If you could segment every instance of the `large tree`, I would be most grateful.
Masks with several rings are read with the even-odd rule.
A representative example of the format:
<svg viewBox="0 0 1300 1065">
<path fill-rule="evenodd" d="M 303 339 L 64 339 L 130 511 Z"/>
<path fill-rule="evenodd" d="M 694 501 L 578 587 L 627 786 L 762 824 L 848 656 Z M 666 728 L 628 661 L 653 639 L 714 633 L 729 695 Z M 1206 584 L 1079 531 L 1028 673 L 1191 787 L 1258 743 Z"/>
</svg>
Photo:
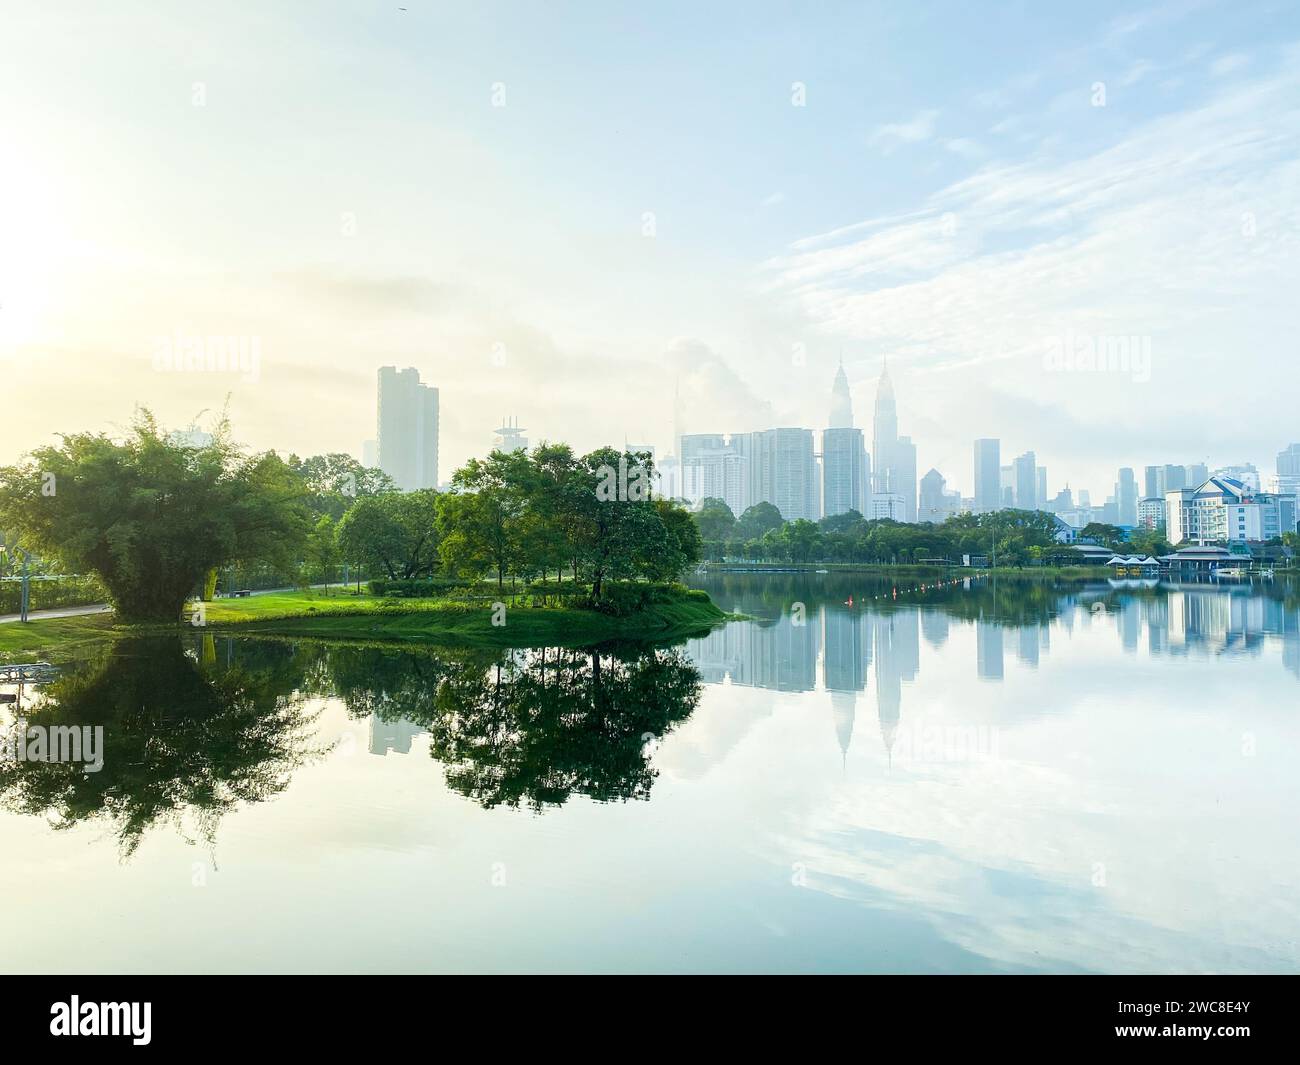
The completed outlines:
<svg viewBox="0 0 1300 1065">
<path fill-rule="evenodd" d="M 366 467 L 346 453 L 330 453 L 301 459 L 291 453 L 286 463 L 305 483 L 308 492 L 307 503 L 316 515 L 326 514 L 337 523 L 356 499 L 379 494 L 397 492 L 398 488 L 391 478 L 380 469 Z"/>
<path fill-rule="evenodd" d="M 494 450 L 486 460 L 472 459 L 453 475 L 453 491 L 444 498 L 438 513 L 442 558 L 450 567 L 495 571 L 499 588 L 503 586 L 505 574 L 518 571 L 517 564 L 526 563 L 525 538 L 530 531 L 527 516 L 532 472 L 527 455 L 522 452 Z"/>
<path fill-rule="evenodd" d="M 725 541 L 731 536 L 736 520 L 734 513 L 724 500 L 714 497 L 708 497 L 703 500 L 694 515 L 702 541 Z"/>
<path fill-rule="evenodd" d="M 246 455 L 230 441 L 228 425 L 223 419 L 211 444 L 199 448 L 170 440 L 148 411 L 141 411 L 123 440 L 89 433 L 62 436 L 62 444 L 35 449 L 24 463 L 0 469 L 0 526 L 17 533 L 27 549 L 58 560 L 70 570 L 95 573 L 103 583 L 120 618 L 130 621 L 178 621 L 187 596 L 200 588 L 208 571 L 233 563 L 265 562 L 289 570 L 298 562 L 309 524 L 300 481 L 275 454 Z"/>
<path fill-rule="evenodd" d="M 384 575 L 391 579 L 414 579 L 431 576 L 438 564 L 439 539 L 437 529 L 438 494 L 432 489 L 422 489 L 407 493 L 387 493 L 359 498 L 338 523 L 337 532 L 338 547 L 345 559 L 364 568 L 371 576 Z"/>
</svg>

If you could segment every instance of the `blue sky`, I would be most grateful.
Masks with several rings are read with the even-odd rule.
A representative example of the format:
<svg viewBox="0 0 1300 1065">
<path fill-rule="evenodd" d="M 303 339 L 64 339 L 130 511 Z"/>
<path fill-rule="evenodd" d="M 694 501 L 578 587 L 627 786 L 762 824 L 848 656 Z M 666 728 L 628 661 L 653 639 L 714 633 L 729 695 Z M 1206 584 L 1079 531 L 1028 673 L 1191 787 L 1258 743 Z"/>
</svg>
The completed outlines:
<svg viewBox="0 0 1300 1065">
<path fill-rule="evenodd" d="M 238 433 L 252 445 L 298 451 L 355 450 L 373 431 L 373 371 L 381 364 L 413 365 L 443 390 L 445 478 L 454 463 L 485 449 L 501 416 L 583 448 L 630 438 L 670 446 L 673 386 L 680 388 L 686 432 L 823 424 L 835 361 L 843 353 L 864 428 L 881 359 L 889 355 L 904 429 L 918 441 L 920 472 L 934 465 L 969 494 L 972 438 L 1000 435 L 1007 455 L 1034 448 L 1057 490 L 1065 480 L 1104 497 L 1119 465 L 1252 460 L 1271 469 L 1273 454 L 1300 436 L 1294 342 L 1300 137 L 1300 21 L 1293 6 L 1266 3 L 793 5 L 435 4 L 394 4 L 65 5 L 15 10 L 0 50 L 0 324 L 0 371 L 34 396 L 30 418 L 0 443 L 3 460 L 59 431 L 121 424 L 138 401 L 179 425 L 229 398 Z M 158 337 L 178 332 L 259 337 L 264 362 L 258 380 L 158 373 L 150 361 Z M 1149 374 L 1068 372 L 1045 365 L 1044 350 L 1058 337 L 1137 337 L 1150 353 Z"/>
</svg>

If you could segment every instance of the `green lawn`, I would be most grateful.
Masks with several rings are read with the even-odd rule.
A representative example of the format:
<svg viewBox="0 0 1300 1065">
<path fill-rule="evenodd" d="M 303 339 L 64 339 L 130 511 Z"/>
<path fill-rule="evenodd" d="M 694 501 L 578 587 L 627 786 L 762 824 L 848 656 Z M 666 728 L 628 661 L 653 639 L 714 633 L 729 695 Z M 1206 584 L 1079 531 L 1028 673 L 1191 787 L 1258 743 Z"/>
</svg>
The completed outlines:
<svg viewBox="0 0 1300 1065">
<path fill-rule="evenodd" d="M 590 610 L 565 607 L 511 606 L 508 594 L 503 625 L 494 625 L 491 601 L 471 602 L 437 599 L 385 599 L 333 592 L 329 597 L 317 592 L 288 592 L 239 600 L 221 600 L 207 605 L 206 622 L 209 629 L 235 628 L 252 633 L 382 641 L 403 641 L 504 646 L 579 646 L 609 639 L 667 640 L 706 631 L 726 617 L 714 604 L 690 599 L 654 605 L 625 618 L 612 617 Z"/>
<path fill-rule="evenodd" d="M 491 600 L 473 602 L 438 599 L 385 599 L 334 590 L 327 596 L 318 590 L 277 593 L 240 599 L 222 599 L 205 605 L 205 631 L 235 631 L 255 634 L 391 642 L 411 642 L 500 646 L 581 646 L 612 639 L 633 639 L 660 642 L 702 633 L 727 617 L 711 602 L 688 598 L 655 605 L 623 618 L 570 607 L 511 606 L 508 594 L 504 625 L 494 625 Z M 132 626 L 115 624 L 111 614 L 0 625 L 0 661 L 19 661 L 72 650 L 112 636 L 191 631 L 190 626 Z"/>
<path fill-rule="evenodd" d="M 114 631 L 112 614 L 99 614 L 65 618 L 36 620 L 24 624 L 17 622 L 0 624 L 0 662 L 38 660 L 51 651 L 66 651 L 85 646 L 108 637 Z"/>
</svg>

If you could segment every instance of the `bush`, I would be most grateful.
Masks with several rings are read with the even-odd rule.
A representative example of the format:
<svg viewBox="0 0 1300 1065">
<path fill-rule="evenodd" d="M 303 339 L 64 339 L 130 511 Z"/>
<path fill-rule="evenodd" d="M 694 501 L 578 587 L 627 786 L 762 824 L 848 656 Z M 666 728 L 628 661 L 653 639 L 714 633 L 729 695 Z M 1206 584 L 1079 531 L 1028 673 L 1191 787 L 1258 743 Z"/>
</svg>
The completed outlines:
<svg viewBox="0 0 1300 1065">
<path fill-rule="evenodd" d="M 453 590 L 465 588 L 472 582 L 456 578 L 429 578 L 393 580 L 377 579 L 369 581 L 367 587 L 372 595 L 402 598 L 427 598 L 439 596 Z"/>
<path fill-rule="evenodd" d="M 626 617 L 652 605 L 676 602 L 686 599 L 698 601 L 708 601 L 707 593 L 700 590 L 689 590 L 677 583 L 643 582 L 608 582 L 603 585 L 601 599 L 588 598 L 585 605 L 592 609 L 611 616 Z"/>
</svg>

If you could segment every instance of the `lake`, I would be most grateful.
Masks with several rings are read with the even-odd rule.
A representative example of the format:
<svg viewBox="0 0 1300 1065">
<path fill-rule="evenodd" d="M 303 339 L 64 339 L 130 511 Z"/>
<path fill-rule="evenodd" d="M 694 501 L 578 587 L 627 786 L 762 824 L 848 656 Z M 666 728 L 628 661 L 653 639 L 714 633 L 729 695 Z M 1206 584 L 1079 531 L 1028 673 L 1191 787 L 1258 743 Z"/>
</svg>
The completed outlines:
<svg viewBox="0 0 1300 1065">
<path fill-rule="evenodd" d="M 22 689 L 19 702 L 0 706 L 5 723 L 103 729 L 103 765 L 0 760 L 0 893 L 11 905 L 0 952 L 5 972 L 777 971 L 782 972 L 1297 972 L 1300 962 L 1300 609 L 1294 589 L 1143 582 L 1058 585 L 991 578 L 935 583 L 838 574 L 717 574 L 693 579 L 723 608 L 749 616 L 674 647 L 512 651 L 404 650 L 211 636 L 133 640 Z"/>
</svg>

